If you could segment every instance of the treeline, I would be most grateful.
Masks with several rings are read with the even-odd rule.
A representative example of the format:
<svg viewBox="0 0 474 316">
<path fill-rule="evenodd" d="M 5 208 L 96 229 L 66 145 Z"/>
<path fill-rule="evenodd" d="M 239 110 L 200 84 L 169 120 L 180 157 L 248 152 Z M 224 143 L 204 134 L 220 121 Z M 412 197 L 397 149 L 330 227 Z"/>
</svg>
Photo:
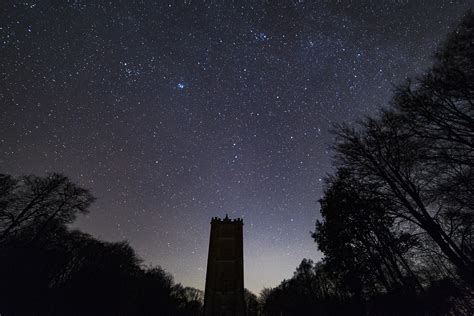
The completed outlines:
<svg viewBox="0 0 474 316">
<path fill-rule="evenodd" d="M 15 178 L 8 175 L 0 174 L 0 315 L 198 315 L 202 314 L 203 291 L 173 283 L 172 277 L 159 267 L 145 267 L 127 242 L 107 242 L 96 239 L 82 232 L 68 229 L 66 225 L 74 221 L 78 214 L 88 213 L 89 205 L 95 200 L 88 191 L 74 184 L 65 176 L 58 174 L 52 174 L 46 177 L 26 176 Z"/>
<path fill-rule="evenodd" d="M 336 127 L 335 160 L 336 173 L 326 179 L 326 186 L 321 203 L 321 217 L 312 236 L 325 256 L 323 261 L 316 264 L 304 259 L 292 279 L 283 281 L 280 286 L 263 292 L 261 297 L 262 311 L 265 315 L 301 315 L 306 314 L 329 315 L 474 315 L 474 169 L 474 30 L 474 13 L 468 12 L 460 24 L 449 36 L 436 55 L 434 64 L 425 74 L 398 87 L 390 104 L 374 117 L 368 117 L 355 126 L 345 124 Z"/>
</svg>

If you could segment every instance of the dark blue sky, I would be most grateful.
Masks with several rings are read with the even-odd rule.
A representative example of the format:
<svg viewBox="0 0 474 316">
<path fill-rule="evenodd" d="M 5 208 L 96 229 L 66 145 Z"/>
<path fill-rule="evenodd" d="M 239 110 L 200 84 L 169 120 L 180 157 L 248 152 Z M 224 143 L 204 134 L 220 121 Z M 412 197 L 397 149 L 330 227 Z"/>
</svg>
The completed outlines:
<svg viewBox="0 0 474 316">
<path fill-rule="evenodd" d="M 105 240 L 128 240 L 147 264 L 159 264 L 186 285 L 203 288 L 211 216 L 243 217 L 244 221 L 245 283 L 254 293 L 289 277 L 303 257 L 319 260 L 320 255 L 309 234 L 317 218 L 324 175 L 331 172 L 331 125 L 338 122 L 353 122 L 387 104 L 395 85 L 429 67 L 434 49 L 473 2 L 467 1 L 217 1 L 2 1 L 0 15 L 0 173 L 43 175 L 51 171 L 63 172 L 92 191 L 98 199 L 88 216 L 79 219 L 75 226 Z"/>
</svg>

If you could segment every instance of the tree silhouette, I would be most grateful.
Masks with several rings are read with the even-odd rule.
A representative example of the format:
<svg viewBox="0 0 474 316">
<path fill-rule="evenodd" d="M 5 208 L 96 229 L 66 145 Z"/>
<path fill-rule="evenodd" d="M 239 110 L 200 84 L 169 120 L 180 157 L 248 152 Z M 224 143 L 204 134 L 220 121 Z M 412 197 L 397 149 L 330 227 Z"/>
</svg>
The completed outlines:
<svg viewBox="0 0 474 316">
<path fill-rule="evenodd" d="M 248 289 L 244 289 L 244 297 L 246 309 L 246 315 L 249 316 L 257 316 L 259 312 L 259 303 L 256 295 L 249 291 Z"/>
<path fill-rule="evenodd" d="M 474 275 L 473 238 L 472 229 L 474 221 L 473 208 L 473 196 L 474 178 L 472 170 L 474 129 L 472 80 L 473 50 L 470 44 L 474 36 L 473 15 L 470 11 L 463 21 L 436 56 L 437 60 L 434 67 L 416 83 L 413 90 L 410 85 L 399 89 L 393 101 L 393 107 L 382 112 L 378 117 L 368 118 L 360 124 L 358 129 L 344 125 L 337 128 L 338 139 L 335 148 L 337 152 L 337 166 L 349 170 L 353 177 L 358 179 L 366 193 L 377 197 L 384 202 L 384 207 L 395 219 L 413 224 L 423 233 L 427 234 L 439 249 L 439 253 L 455 266 L 461 277 L 469 284 L 474 285 Z"/>
<path fill-rule="evenodd" d="M 0 243 L 19 232 L 28 226 L 34 227 L 36 232 L 31 238 L 39 238 L 44 232 L 52 221 L 58 221 L 65 224 L 70 223 L 75 219 L 78 214 L 83 214 L 88 212 L 88 207 L 94 200 L 89 191 L 74 184 L 64 175 L 53 173 L 44 178 L 35 176 L 24 176 L 16 179 L 8 175 L 0 174 Z"/>
<path fill-rule="evenodd" d="M 389 107 L 384 108 L 379 115 L 366 118 L 355 127 L 347 124 L 336 126 L 335 160 L 336 172 L 327 178 L 320 211 L 321 217 L 312 236 L 324 254 L 323 261 L 315 264 L 304 259 L 290 280 L 285 280 L 276 288 L 264 290 L 259 298 L 263 315 L 298 315 L 311 313 L 325 315 L 401 315 L 471 315 L 474 311 L 473 295 L 474 277 L 473 227 L 474 219 L 474 174 L 472 170 L 474 158 L 474 45 L 474 14 L 469 11 L 456 29 L 452 32 L 436 54 L 433 67 L 420 77 L 398 88 Z"/>
<path fill-rule="evenodd" d="M 436 61 L 432 69 L 414 83 L 409 82 L 398 90 L 393 103 L 396 113 L 416 139 L 420 140 L 426 154 L 421 157 L 424 167 L 424 172 L 430 177 L 432 184 L 426 194 L 440 209 L 437 219 L 447 232 L 448 237 L 457 242 L 453 247 L 462 261 L 471 266 L 474 258 L 473 253 L 474 193 L 474 174 L 472 170 L 474 163 L 474 60 L 474 49 L 472 42 L 474 35 L 474 13 L 470 10 L 464 19 L 450 36 L 436 55 Z"/>
<path fill-rule="evenodd" d="M 69 230 L 65 224 L 70 223 L 80 213 L 86 213 L 93 199 L 88 191 L 74 184 L 63 175 L 53 174 L 43 178 L 34 176 L 16 178 L 6 175 L 0 176 L 0 197 L 2 238 L 0 244 L 0 314 L 5 315 L 201 315 L 203 291 L 174 284 L 172 277 L 159 267 L 145 267 L 127 242 L 104 242 L 79 231 Z"/>
<path fill-rule="evenodd" d="M 325 253 L 325 261 L 330 269 L 337 271 L 338 277 L 347 278 L 343 284 L 352 284 L 349 289 L 354 295 L 363 296 L 365 292 L 378 292 L 378 287 L 382 287 L 387 291 L 403 288 L 410 291 L 422 288 L 404 255 L 417 241 L 416 237 L 406 233 L 397 232 L 393 230 L 394 220 L 386 213 L 382 202 L 375 197 L 363 196 L 359 189 L 361 185 L 345 171 L 341 170 L 336 177 L 328 180 L 330 185 L 321 201 L 321 212 L 324 222 L 317 222 L 316 231 L 313 236 L 318 244 L 319 249 Z M 365 284 L 366 288 L 361 287 Z"/>
<path fill-rule="evenodd" d="M 355 127 L 344 124 L 336 126 L 335 162 L 336 174 L 327 178 L 324 195 L 320 202 L 322 219 L 316 222 L 316 229 L 312 236 L 325 256 L 321 264 L 326 273 L 324 281 L 335 287 L 340 307 L 352 301 L 363 314 L 445 314 L 452 313 L 469 314 L 473 312 L 474 260 L 473 244 L 474 202 L 473 142 L 474 138 L 474 49 L 472 44 L 474 37 L 474 13 L 468 12 L 461 23 L 448 38 L 435 57 L 435 65 L 422 76 L 397 89 L 390 107 L 383 109 L 378 116 L 366 118 Z M 277 295 L 280 287 L 267 296 Z"/>
</svg>

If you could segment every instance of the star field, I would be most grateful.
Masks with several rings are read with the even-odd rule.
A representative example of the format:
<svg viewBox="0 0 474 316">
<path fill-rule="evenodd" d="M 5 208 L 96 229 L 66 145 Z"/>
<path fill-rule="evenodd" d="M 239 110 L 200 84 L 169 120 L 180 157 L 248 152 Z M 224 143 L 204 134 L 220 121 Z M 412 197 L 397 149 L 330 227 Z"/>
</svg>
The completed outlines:
<svg viewBox="0 0 474 316">
<path fill-rule="evenodd" d="M 211 216 L 243 217 L 244 221 L 245 286 L 255 292 L 289 277 L 302 258 L 320 259 L 320 255 L 309 234 L 317 219 L 323 179 L 331 170 L 331 125 L 338 122 L 354 122 L 387 103 L 395 85 L 420 72 L 430 65 L 432 52 L 472 3 L 467 1 L 283 1 L 73 1 L 4 1 L 0 6 L 0 173 L 44 175 L 48 171 L 63 172 L 92 191 L 98 199 L 88 216 L 80 218 L 74 226 L 106 240 L 128 240 L 147 264 L 158 264 L 173 274 L 178 282 L 203 289 Z"/>
</svg>

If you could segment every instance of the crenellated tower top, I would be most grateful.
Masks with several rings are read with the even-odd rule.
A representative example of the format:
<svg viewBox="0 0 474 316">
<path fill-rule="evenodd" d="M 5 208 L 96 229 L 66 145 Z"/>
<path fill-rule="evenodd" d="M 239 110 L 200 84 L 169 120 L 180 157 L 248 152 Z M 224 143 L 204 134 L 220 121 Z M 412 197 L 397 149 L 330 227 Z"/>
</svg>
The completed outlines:
<svg viewBox="0 0 474 316">
<path fill-rule="evenodd" d="M 227 213 L 224 219 L 222 219 L 218 217 L 212 217 L 211 222 L 211 224 L 218 223 L 239 223 L 243 225 L 243 219 L 241 218 L 230 219 L 228 216 L 228 214 Z"/>
</svg>

